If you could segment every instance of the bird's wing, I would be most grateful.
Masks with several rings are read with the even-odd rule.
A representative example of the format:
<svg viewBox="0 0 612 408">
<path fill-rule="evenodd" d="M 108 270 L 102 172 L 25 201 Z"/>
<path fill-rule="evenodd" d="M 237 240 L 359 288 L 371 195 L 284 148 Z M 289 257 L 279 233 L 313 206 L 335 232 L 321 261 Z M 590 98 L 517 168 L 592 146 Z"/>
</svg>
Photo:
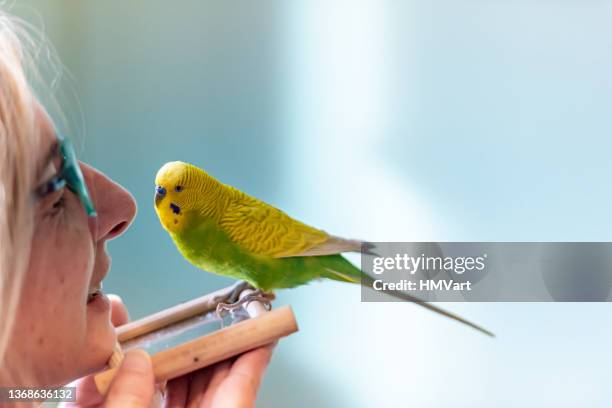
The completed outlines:
<svg viewBox="0 0 612 408">
<path fill-rule="evenodd" d="M 221 220 L 220 225 L 229 236 L 232 241 L 245 248 L 250 252 L 275 258 L 303 256 L 327 255 L 350 251 L 359 251 L 361 247 L 361 241 L 347 240 L 330 235 L 324 231 L 309 226 L 292 218 L 282 211 L 262 201 L 236 190 L 236 197 L 230 203 Z"/>
</svg>

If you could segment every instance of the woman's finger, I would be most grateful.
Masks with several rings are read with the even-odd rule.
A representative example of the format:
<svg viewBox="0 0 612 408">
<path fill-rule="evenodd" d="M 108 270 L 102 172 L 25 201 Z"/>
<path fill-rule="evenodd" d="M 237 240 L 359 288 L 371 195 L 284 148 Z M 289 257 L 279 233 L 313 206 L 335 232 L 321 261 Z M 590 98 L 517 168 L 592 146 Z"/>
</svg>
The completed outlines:
<svg viewBox="0 0 612 408">
<path fill-rule="evenodd" d="M 112 324 L 116 327 L 128 323 L 130 319 L 128 311 L 121 298 L 117 295 L 113 294 L 109 294 L 108 297 L 111 303 L 111 320 Z"/>
<path fill-rule="evenodd" d="M 235 375 L 246 377 L 252 377 L 253 380 L 257 380 L 257 387 L 261 378 L 271 359 L 273 349 L 277 345 L 274 343 L 248 352 L 240 356 L 232 366 L 230 376 Z"/>
<path fill-rule="evenodd" d="M 187 396 L 188 391 L 189 387 L 188 380 L 189 380 L 188 375 L 185 375 L 180 377 L 173 379 L 167 382 L 165 396 L 165 408 L 182 408 L 186 406 Z"/>
<path fill-rule="evenodd" d="M 75 402 L 67 402 L 58 404 L 58 408 L 79 407 L 95 406 L 103 402 L 104 398 L 99 392 L 95 384 L 94 377 L 90 375 L 72 382 L 67 385 L 69 387 L 76 387 L 75 391 L 76 397 Z"/>
<path fill-rule="evenodd" d="M 127 352 L 108 391 L 105 407 L 120 408 L 149 408 L 155 391 L 152 363 L 149 355 L 144 350 L 138 349 Z"/>
<path fill-rule="evenodd" d="M 215 402 L 215 395 L 217 391 L 220 387 L 223 382 L 227 377 L 229 373 L 231 365 L 231 361 L 225 360 L 211 367 L 212 371 L 212 375 L 208 383 L 208 385 L 199 405 L 199 407 L 206 407 L 206 408 L 219 406 L 226 407 L 225 405 L 217 405 Z"/>
<path fill-rule="evenodd" d="M 226 378 L 216 391 L 214 399 L 211 406 L 236 407 L 242 408 L 255 406 L 256 397 L 261 381 L 264 372 L 269 363 L 275 343 L 248 352 L 240 356 L 233 364 Z"/>
<path fill-rule="evenodd" d="M 189 407 L 193 406 L 196 407 L 200 406 L 200 400 L 201 402 L 211 380 L 213 373 L 213 367 L 205 367 L 187 375 L 188 379 L 188 389 L 187 406 Z"/>
</svg>

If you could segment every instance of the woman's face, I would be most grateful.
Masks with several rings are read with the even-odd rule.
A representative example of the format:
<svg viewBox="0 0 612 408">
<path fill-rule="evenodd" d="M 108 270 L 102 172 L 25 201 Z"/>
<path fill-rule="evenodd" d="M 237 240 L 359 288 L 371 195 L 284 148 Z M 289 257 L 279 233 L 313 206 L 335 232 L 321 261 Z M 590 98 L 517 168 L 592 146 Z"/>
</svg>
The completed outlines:
<svg viewBox="0 0 612 408">
<path fill-rule="evenodd" d="M 106 242 L 122 234 L 134 218 L 136 211 L 135 201 L 127 191 L 90 166 L 80 163 L 84 177 L 97 213 L 97 217 L 88 217 L 82 204 L 77 196 L 65 187 L 42 198 L 36 203 L 36 217 L 29 264 L 16 321 L 16 330 L 8 354 L 17 357 L 20 365 L 37 376 L 41 384 L 55 385 L 64 383 L 100 368 L 104 365 L 112 352 L 115 341 L 115 332 L 110 319 L 110 304 L 107 296 L 95 296 L 93 301 L 88 302 L 88 294 L 97 287 L 107 274 L 110 266 L 110 258 L 106 251 Z M 62 160 L 58 150 L 53 147 L 57 142 L 54 130 L 47 116 L 41 109 L 39 117 L 42 127 L 42 149 L 38 158 L 41 171 L 38 183 L 48 180 L 59 171 Z"/>
</svg>

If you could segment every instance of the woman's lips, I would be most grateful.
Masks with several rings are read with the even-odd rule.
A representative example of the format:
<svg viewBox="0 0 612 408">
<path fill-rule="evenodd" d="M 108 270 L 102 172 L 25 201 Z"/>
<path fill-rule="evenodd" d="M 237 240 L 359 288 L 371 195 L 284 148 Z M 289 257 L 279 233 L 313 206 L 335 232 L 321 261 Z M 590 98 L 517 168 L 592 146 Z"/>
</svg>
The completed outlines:
<svg viewBox="0 0 612 408">
<path fill-rule="evenodd" d="M 94 290 L 91 290 L 88 292 L 87 303 L 91 302 L 94 298 L 102 293 L 101 290 L 101 284 L 100 287 Z"/>
<path fill-rule="evenodd" d="M 102 281 L 106 276 L 110 268 L 111 259 L 103 250 L 100 255 L 103 255 L 96 258 L 95 269 L 93 275 L 92 280 L 88 289 L 87 304 L 94 300 L 95 296 L 102 293 Z"/>
<path fill-rule="evenodd" d="M 100 292 L 96 292 L 88 300 L 87 304 L 88 310 L 92 310 L 102 312 L 106 312 L 110 310 L 110 301 L 108 297 L 104 293 Z"/>
</svg>

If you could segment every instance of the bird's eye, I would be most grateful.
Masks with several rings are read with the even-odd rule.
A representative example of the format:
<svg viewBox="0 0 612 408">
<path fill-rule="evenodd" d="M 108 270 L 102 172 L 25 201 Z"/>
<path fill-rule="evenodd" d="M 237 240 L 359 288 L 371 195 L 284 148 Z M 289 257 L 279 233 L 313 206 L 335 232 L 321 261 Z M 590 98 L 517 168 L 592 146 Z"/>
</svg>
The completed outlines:
<svg viewBox="0 0 612 408">
<path fill-rule="evenodd" d="M 178 184 L 175 188 L 176 193 L 177 192 L 181 192 L 183 190 L 183 186 L 179 185 Z"/>
</svg>

